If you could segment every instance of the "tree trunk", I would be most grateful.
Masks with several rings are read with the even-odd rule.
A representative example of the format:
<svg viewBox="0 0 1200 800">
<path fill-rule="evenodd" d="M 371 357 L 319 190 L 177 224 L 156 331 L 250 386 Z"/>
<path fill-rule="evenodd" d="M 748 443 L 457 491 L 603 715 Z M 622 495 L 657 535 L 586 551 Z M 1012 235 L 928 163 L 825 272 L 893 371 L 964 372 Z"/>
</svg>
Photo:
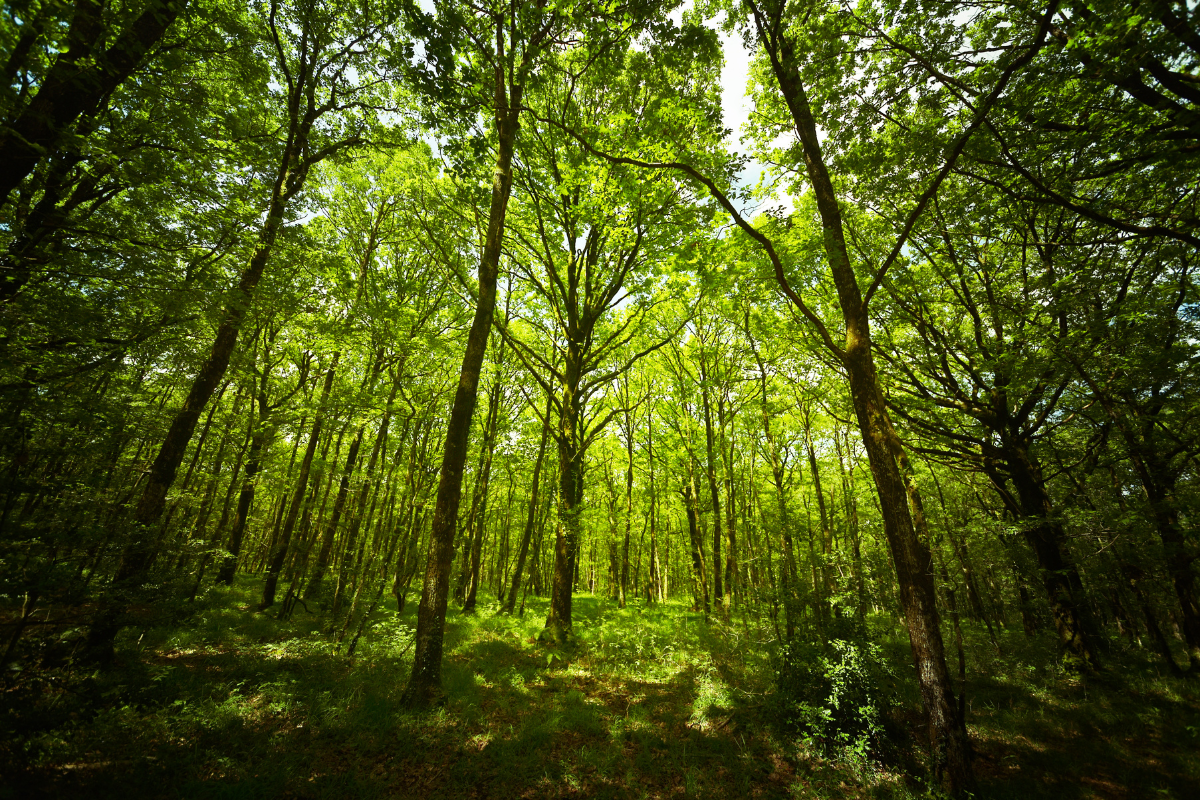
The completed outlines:
<svg viewBox="0 0 1200 800">
<path fill-rule="evenodd" d="M 345 539 L 332 606 L 332 615 L 335 619 L 342 605 L 346 582 L 350 572 L 364 511 L 370 496 L 377 464 L 385 449 L 393 410 L 393 404 L 398 384 L 397 380 L 393 377 L 393 386 L 374 443 L 357 497 L 352 506 L 352 511 L 345 535 Z"/>
<path fill-rule="evenodd" d="M 723 610 L 728 613 L 730 598 L 726 596 L 723 585 L 721 551 L 722 529 L 722 516 L 720 494 L 717 473 L 717 464 L 714 452 L 714 429 L 711 408 L 708 374 L 705 355 L 701 350 L 701 391 L 704 416 L 706 455 L 706 477 L 712 505 L 713 523 L 713 603 L 721 603 Z"/>
<path fill-rule="evenodd" d="M 653 446 L 653 405 L 647 410 L 647 448 L 649 503 L 649 517 L 648 521 L 651 541 L 650 548 L 649 580 L 652 586 L 652 599 L 660 602 L 665 601 L 665 583 L 662 573 L 662 566 L 660 562 L 657 532 L 657 510 Z"/>
<path fill-rule="evenodd" d="M 535 527 L 538 504 L 538 495 L 541 470 L 546 450 L 550 426 L 550 420 L 553 408 L 553 398 L 548 394 L 547 403 L 537 457 L 534 465 L 526 523 L 523 531 L 516 565 L 512 575 L 511 586 L 503 612 L 510 615 L 514 613 L 517 594 L 520 588 L 525 564 Z"/>
<path fill-rule="evenodd" d="M 1200 603 L 1195 586 L 1195 578 L 1192 566 L 1197 559 L 1185 538 L 1179 517 L 1179 505 L 1175 498 L 1176 477 L 1158 450 L 1152 446 L 1158 438 L 1155 431 L 1156 421 L 1152 416 L 1146 421 L 1141 437 L 1135 436 L 1126 423 L 1120 425 L 1133 464 L 1141 482 L 1150 507 L 1155 527 L 1164 546 L 1165 561 L 1182 614 L 1182 628 L 1191 664 L 1191 673 L 1200 674 Z M 1110 410 L 1110 415 L 1117 419 L 1115 412 Z"/>
<path fill-rule="evenodd" d="M 244 475 L 228 546 L 229 555 L 223 559 L 216 581 L 227 586 L 232 585 L 242 545 L 246 525 L 255 494 L 257 483 L 257 476 L 262 464 L 267 443 L 273 437 L 273 432 L 268 426 L 268 420 L 260 416 L 254 432 L 246 462 Z"/>
<path fill-rule="evenodd" d="M 319 591 L 330 562 L 336 533 L 348 496 L 351 482 L 365 430 L 365 425 L 359 427 L 355 438 L 349 448 L 333 509 L 323 537 L 317 560 L 311 576 L 303 594 L 303 600 L 313 599 Z"/>
<path fill-rule="evenodd" d="M 481 575 L 481 563 L 483 542 L 486 531 L 486 519 L 490 486 L 490 477 L 496 440 L 501 392 L 500 368 L 503 362 L 503 343 L 498 349 L 495 375 L 489 394 L 488 412 L 485 429 L 480 477 L 467 527 L 467 540 L 469 544 L 469 574 L 467 590 L 463 602 L 463 613 L 471 613 L 475 610 Z"/>
<path fill-rule="evenodd" d="M 697 508 L 698 502 L 698 495 L 695 484 L 694 472 L 689 468 L 689 476 L 681 491 L 684 501 L 689 530 L 691 556 L 694 573 L 693 610 L 708 613 L 710 609 L 707 580 L 702 549 L 702 535 L 699 529 Z"/>
<path fill-rule="evenodd" d="M 460 372 L 460 378 L 448 425 L 430 538 L 430 546 L 418 615 L 412 673 L 401 701 L 408 708 L 424 708 L 441 701 L 441 662 L 450 572 L 461 492 L 462 472 L 466 457 L 472 417 L 476 403 L 478 385 L 496 300 L 496 286 L 505 218 L 512 182 L 511 165 L 519 121 L 521 86 L 511 86 L 511 107 L 505 95 L 505 78 L 501 66 L 495 68 L 495 105 L 498 146 L 486 241 L 479 268 L 477 304 Z"/>
<path fill-rule="evenodd" d="M 424 501 L 417 498 L 422 493 L 424 481 L 417 477 L 418 464 L 423 475 L 425 469 L 427 448 L 434 415 L 428 414 L 424 422 L 417 423 L 412 444 L 409 449 L 408 463 L 405 481 L 405 490 L 407 507 L 402 516 L 408 520 L 409 539 L 397 559 L 396 572 L 393 582 L 393 593 L 397 601 L 397 613 L 403 612 L 407 591 L 418 566 L 418 548 L 425 507 Z"/>
<path fill-rule="evenodd" d="M 816 570 L 820 583 L 818 595 L 819 610 L 818 615 L 827 627 L 834 611 L 828 600 L 835 593 L 829 565 L 832 557 L 831 528 L 821 481 L 821 477 L 811 433 L 809 410 L 806 406 L 803 411 L 804 423 L 805 443 L 813 485 L 818 507 L 820 522 L 820 554 Z"/>
<path fill-rule="evenodd" d="M 228 523 L 233 497 L 238 485 L 239 474 L 243 465 L 242 459 L 252 437 L 249 428 L 236 458 L 233 472 L 223 500 L 221 513 L 210 539 L 209 546 L 190 593 L 189 602 L 193 602 L 199 591 L 207 568 L 215 554 L 213 544 L 221 542 L 223 538 L 225 528 Z"/>
<path fill-rule="evenodd" d="M 1065 534 L 1059 521 L 1054 518 L 1053 503 L 1045 487 L 1040 468 L 1022 444 L 1006 443 L 1004 450 L 1009 476 L 1016 490 L 1023 536 L 1036 555 L 1041 579 L 1050 607 L 1060 642 L 1083 669 L 1099 669 L 1097 634 L 1083 604 L 1083 585 L 1077 569 L 1066 551 Z"/>
<path fill-rule="evenodd" d="M 101 23 L 102 4 L 93 0 L 78 0 L 68 35 L 69 48 L 59 55 L 33 98 L 20 114 L 0 127 L 0 207 L 6 202 L 9 195 L 34 169 L 43 156 L 57 149 L 60 140 L 80 116 L 95 112 L 106 97 L 130 76 L 188 5 L 188 0 L 172 2 L 153 0 L 139 16 L 104 49 L 102 44 L 111 32 Z"/>
<path fill-rule="evenodd" d="M 766 48 L 779 87 L 796 126 L 823 229 L 825 249 L 845 325 L 845 340 L 840 359 L 847 373 L 855 413 L 879 499 L 885 534 L 896 570 L 902 604 L 919 679 L 922 700 L 928 716 L 933 773 L 944 790 L 955 796 L 974 790 L 970 744 L 956 705 L 939 625 L 932 574 L 933 568 L 920 501 L 903 445 L 891 424 L 874 364 L 867 311 L 848 253 L 838 201 L 822 156 L 815 122 L 799 73 L 798 62 L 790 40 L 756 13 L 760 40 Z"/>
<path fill-rule="evenodd" d="M 734 601 L 736 595 L 740 590 L 738 586 L 738 550 L 736 528 L 736 511 L 734 495 L 734 445 L 732 431 L 727 431 L 732 422 L 732 414 L 727 413 L 726 395 L 723 393 L 718 399 L 717 406 L 719 445 L 724 466 L 725 480 L 725 507 L 726 515 L 725 526 L 727 541 L 724 588 L 725 592 L 724 600 L 727 614 Z"/>
<path fill-rule="evenodd" d="M 260 610 L 270 607 L 274 602 L 279 574 L 283 567 L 300 510 L 307 494 L 312 463 L 320 440 L 326 412 L 340 356 L 340 351 L 334 353 L 331 364 L 326 373 L 318 408 L 315 415 L 306 451 L 302 461 L 293 496 L 279 536 L 272 550 L 268 561 L 262 596 L 259 606 Z"/>
<path fill-rule="evenodd" d="M 626 451 L 627 459 L 625 481 L 625 521 L 623 547 L 621 557 L 619 597 L 619 604 L 620 608 L 625 608 L 630 575 L 630 545 L 633 503 L 633 435 L 632 425 L 627 413 L 627 432 Z"/>
<path fill-rule="evenodd" d="M 580 521 L 583 486 L 582 453 L 579 446 L 579 353 L 569 350 L 565 367 L 563 393 L 560 399 L 560 422 L 556 437 L 559 455 L 559 481 L 550 610 L 545 626 L 538 638 L 560 645 L 566 643 L 571 636 L 572 622 L 572 596 L 578 569 L 578 552 L 581 528 Z"/>
<path fill-rule="evenodd" d="M 562 375 L 562 391 L 559 401 L 559 425 L 555 435 L 559 458 L 558 505 L 550 608 L 545 626 L 538 638 L 560 645 L 568 641 L 572 633 L 572 595 L 578 573 L 578 553 L 580 540 L 583 491 L 582 399 L 580 393 L 583 364 L 582 342 L 568 339 Z"/>
</svg>

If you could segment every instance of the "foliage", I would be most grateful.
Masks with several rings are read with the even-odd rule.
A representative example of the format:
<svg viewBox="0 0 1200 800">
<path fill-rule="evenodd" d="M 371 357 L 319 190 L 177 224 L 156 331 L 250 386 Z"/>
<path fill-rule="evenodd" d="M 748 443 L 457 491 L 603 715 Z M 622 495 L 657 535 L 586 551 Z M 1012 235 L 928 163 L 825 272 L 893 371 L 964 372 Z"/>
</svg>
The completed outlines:
<svg viewBox="0 0 1200 800">
<path fill-rule="evenodd" d="M 577 649 L 547 666 L 545 649 L 533 643 L 546 602 L 537 600 L 523 616 L 496 615 L 495 605 L 449 619 L 446 673 L 449 703 L 433 715 L 410 715 L 398 703 L 414 613 L 376 612 L 353 658 L 321 629 L 319 617 L 300 613 L 287 622 L 247 611 L 260 594 L 259 581 L 241 577 L 232 589 L 216 588 L 198 600 L 193 616 L 127 638 L 140 655 L 106 674 L 53 668 L 6 683 L 0 758 L 4 797 L 154 795 L 167 786 L 176 798 L 258 794 L 353 798 L 411 794 L 555 797 L 570 791 L 619 796 L 689 792 L 693 795 L 905 799 L 924 795 L 903 755 L 870 750 L 869 765 L 836 739 L 796 748 L 795 727 L 782 737 L 773 721 L 780 694 L 777 669 L 756 645 L 767 629 L 713 628 L 678 604 L 620 607 L 585 594 L 576 598 Z M 1193 686 L 1164 678 L 1136 647 L 1119 648 L 1121 682 L 1085 682 L 1058 667 L 1051 637 L 1027 641 L 1018 630 L 1004 636 L 1004 657 L 988 656 L 985 631 L 968 625 L 970 721 L 987 770 L 979 797 L 1054 798 L 1086 777 L 1127 783 L 1183 800 L 1199 766 L 1193 746 L 1200 718 L 1200 697 Z M 794 664 L 821 683 L 810 706 L 838 713 L 828 696 L 891 698 L 883 729 L 897 748 L 923 735 L 906 645 L 876 625 L 875 641 L 849 637 L 825 650 L 796 642 Z"/>
<path fill-rule="evenodd" d="M 979 4 L 950 0 L 555 1 L 349 0 L 14 0 L 0 8 L 0 172 L 16 183 L 0 199 L 0 654 L 4 766 L 49 791 L 291 795 L 910 796 L 940 771 L 910 659 L 953 717 L 962 702 L 981 796 L 1085 793 L 1092 772 L 1129 795 L 1195 784 L 1195 758 L 1163 743 L 1193 741 L 1197 698 L 1182 676 L 1200 674 L 1200 437 L 1198 9 L 1181 0 Z M 417 621 L 442 490 L 458 497 L 447 635 L 439 712 L 412 718 L 399 701 L 417 643 Z M 474 324 L 480 402 L 453 425 L 461 464 L 444 460 L 451 406 L 467 399 L 458 369 L 479 298 L 485 250 L 497 313 Z M 749 95 L 723 83 L 740 43 L 749 58 Z M 114 611 L 112 663 L 83 645 Z M 556 647 L 538 645 L 552 592 L 561 636 Z M 37 130 L 68 83 L 79 101 Z M 739 99 L 752 108 L 741 132 L 722 116 Z M 513 192 L 502 210 L 489 200 L 510 179 Z M 138 30 L 155 40 L 119 52 Z"/>
<path fill-rule="evenodd" d="M 896 734 L 889 717 L 900 703 L 896 690 L 897 677 L 878 644 L 864 636 L 851 639 L 832 639 L 823 647 L 797 641 L 784 643 L 775 660 L 775 689 L 780 702 L 779 716 L 788 729 L 797 732 L 805 745 L 821 752 L 855 761 L 882 757 L 890 749 L 889 737 Z"/>
</svg>

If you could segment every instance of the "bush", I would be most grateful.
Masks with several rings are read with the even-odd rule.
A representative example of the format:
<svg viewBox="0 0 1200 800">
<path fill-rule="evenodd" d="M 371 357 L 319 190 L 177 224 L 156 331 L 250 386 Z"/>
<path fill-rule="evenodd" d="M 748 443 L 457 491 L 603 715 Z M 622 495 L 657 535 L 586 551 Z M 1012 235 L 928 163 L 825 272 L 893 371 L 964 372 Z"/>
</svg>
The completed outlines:
<svg viewBox="0 0 1200 800">
<path fill-rule="evenodd" d="M 805 744 L 827 753 L 842 753 L 859 758 L 878 758 L 887 744 L 887 725 L 889 712 L 899 704 L 895 690 L 896 676 L 884 659 L 879 646 L 864 638 L 851 640 L 841 639 L 830 640 L 827 648 L 796 642 L 786 643 L 779 656 L 776 673 L 776 687 L 780 700 L 784 725 L 800 735 Z"/>
</svg>

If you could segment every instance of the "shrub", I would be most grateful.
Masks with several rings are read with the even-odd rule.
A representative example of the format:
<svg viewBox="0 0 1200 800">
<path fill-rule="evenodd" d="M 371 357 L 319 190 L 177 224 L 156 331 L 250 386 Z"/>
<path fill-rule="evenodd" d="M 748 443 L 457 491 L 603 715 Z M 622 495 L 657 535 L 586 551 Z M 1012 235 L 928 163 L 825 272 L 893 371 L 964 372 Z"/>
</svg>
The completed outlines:
<svg viewBox="0 0 1200 800">
<path fill-rule="evenodd" d="M 781 703 L 780 709 L 785 726 L 799 734 L 805 744 L 827 753 L 841 753 L 862 759 L 879 756 L 887 743 L 886 726 L 889 712 L 899 703 L 895 691 L 896 677 L 884 659 L 879 646 L 863 638 L 854 640 L 836 639 L 830 641 L 827 648 L 796 642 L 786 644 L 779 655 L 776 673 L 776 686 Z"/>
</svg>

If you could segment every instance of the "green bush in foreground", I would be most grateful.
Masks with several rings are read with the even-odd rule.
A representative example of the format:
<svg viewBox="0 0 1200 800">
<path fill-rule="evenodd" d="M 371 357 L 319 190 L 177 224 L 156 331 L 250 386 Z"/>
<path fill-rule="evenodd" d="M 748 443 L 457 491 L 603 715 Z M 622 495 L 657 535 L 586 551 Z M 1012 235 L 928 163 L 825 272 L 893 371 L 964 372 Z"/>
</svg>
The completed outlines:
<svg viewBox="0 0 1200 800">
<path fill-rule="evenodd" d="M 799 734 L 803 743 L 828 755 L 840 755 L 854 761 L 878 758 L 887 746 L 887 716 L 900 703 L 895 691 L 896 675 L 886 661 L 878 644 L 864 639 L 832 639 L 824 649 L 815 644 L 793 641 L 782 646 L 776 666 L 776 684 L 784 726 Z"/>
</svg>

